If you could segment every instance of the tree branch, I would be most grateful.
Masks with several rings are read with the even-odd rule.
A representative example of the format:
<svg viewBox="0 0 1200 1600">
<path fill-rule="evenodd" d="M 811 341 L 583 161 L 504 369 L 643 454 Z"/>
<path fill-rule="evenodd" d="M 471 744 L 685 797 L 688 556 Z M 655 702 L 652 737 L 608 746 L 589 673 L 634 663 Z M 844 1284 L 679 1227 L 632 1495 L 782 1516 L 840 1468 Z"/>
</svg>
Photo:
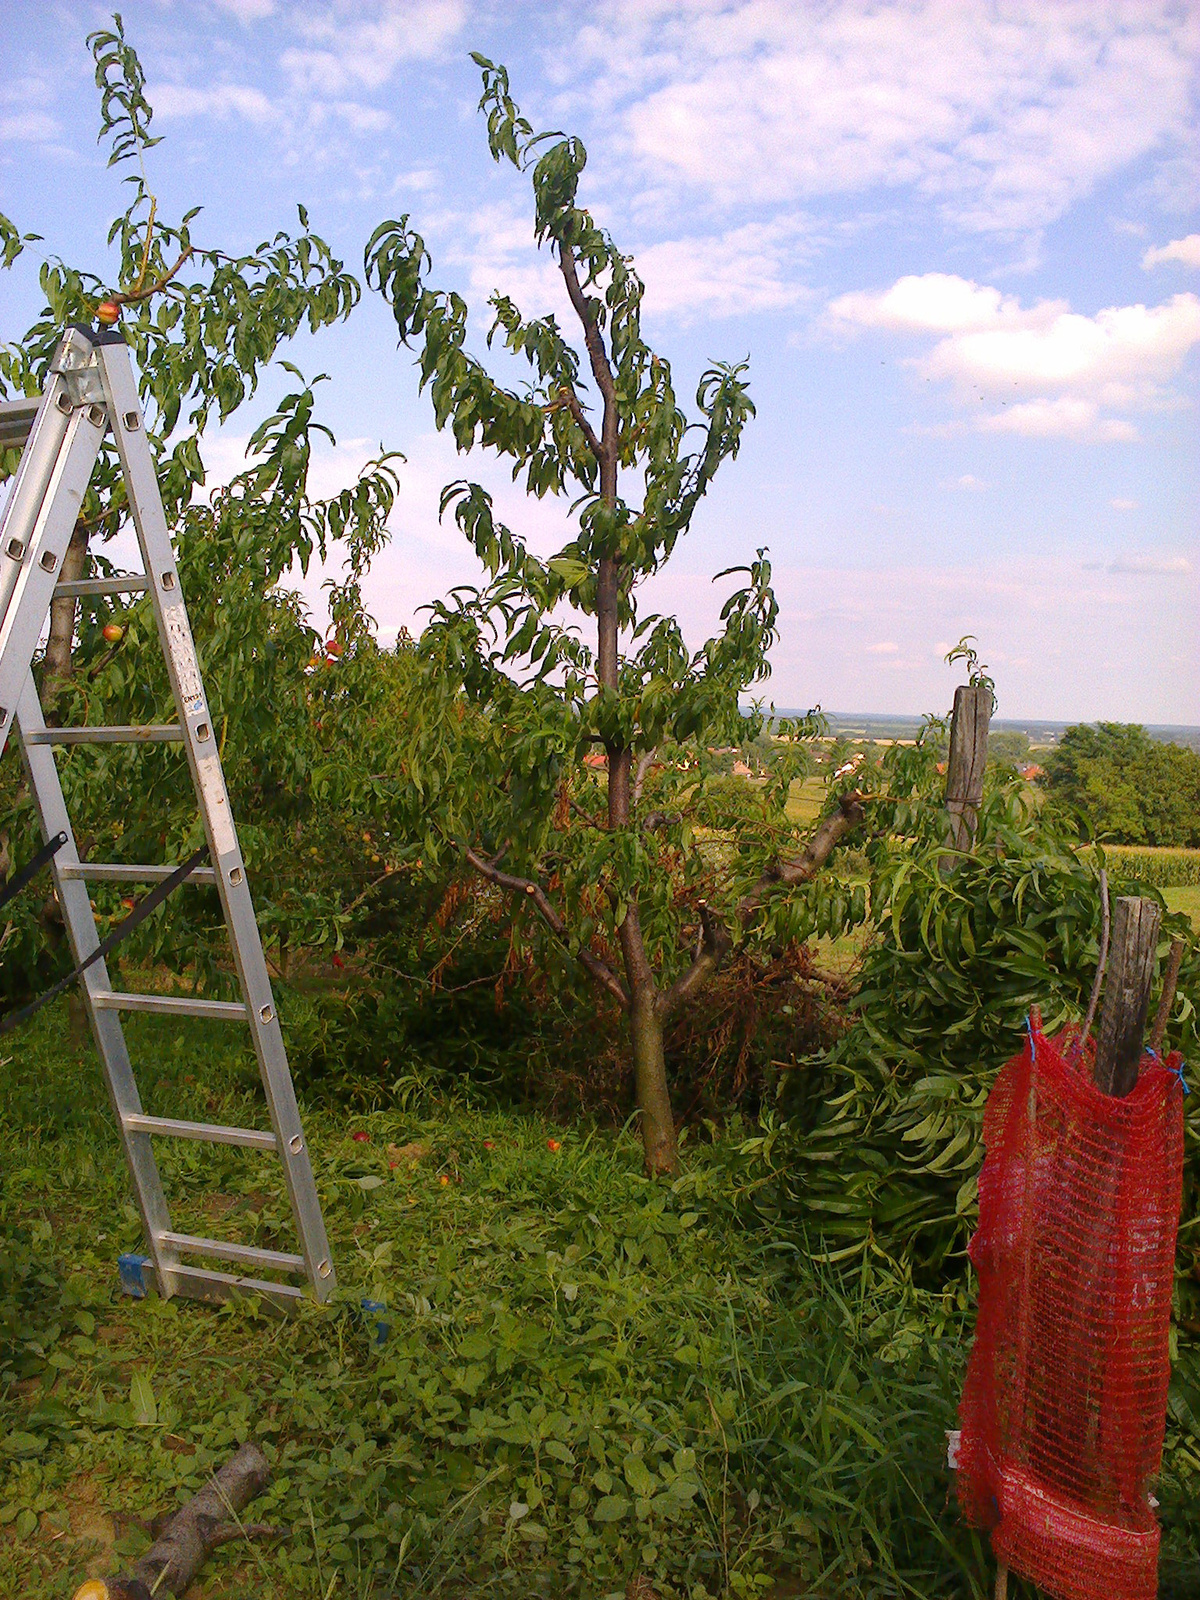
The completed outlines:
<svg viewBox="0 0 1200 1600">
<path fill-rule="evenodd" d="M 500 888 L 512 894 L 523 894 L 535 908 L 555 937 L 569 949 L 570 939 L 567 927 L 539 885 L 532 881 L 500 870 L 494 863 L 486 860 L 469 847 L 464 847 L 465 858 L 480 875 Z M 629 998 L 619 979 L 609 966 L 584 946 L 577 951 L 578 959 L 595 982 L 610 993 L 625 1010 L 629 1009 Z"/>
<path fill-rule="evenodd" d="M 781 886 L 792 887 L 808 881 L 821 870 L 842 838 L 863 820 L 866 796 L 856 792 L 839 796 L 838 809 L 824 818 L 813 833 L 801 855 L 775 862 L 763 872 L 758 881 L 742 898 L 736 910 L 743 924 L 747 925 L 774 887 Z"/>
<path fill-rule="evenodd" d="M 559 241 L 559 263 L 571 303 L 583 327 L 586 346 L 593 375 L 605 402 L 605 446 L 608 447 L 608 424 L 610 413 L 613 420 L 613 441 L 615 445 L 615 425 L 617 406 L 615 382 L 602 337 L 593 312 L 579 282 L 573 248 L 569 243 Z"/>
<path fill-rule="evenodd" d="M 118 305 L 138 303 L 165 289 L 172 281 L 194 252 L 194 247 L 189 247 L 181 255 L 173 267 L 153 284 L 149 286 L 128 291 L 114 293 L 105 297 L 109 301 Z"/>
<path fill-rule="evenodd" d="M 650 833 L 677 822 L 681 821 L 681 813 L 670 813 L 659 810 L 655 810 L 648 813 L 641 823 L 641 832 Z"/>
<path fill-rule="evenodd" d="M 560 401 L 569 411 L 584 435 L 588 445 L 598 463 L 602 457 L 602 445 L 589 420 L 578 396 L 568 386 L 564 385 L 559 390 Z"/>
<path fill-rule="evenodd" d="M 634 776 L 632 794 L 632 803 L 636 806 L 641 800 L 645 781 L 653 765 L 657 752 L 657 746 L 640 754 L 637 761 Z"/>
<path fill-rule="evenodd" d="M 568 801 L 570 810 L 590 826 L 604 832 L 602 824 L 578 802 L 570 797 Z"/>
<path fill-rule="evenodd" d="M 722 964 L 731 946 L 731 940 L 723 924 L 713 915 L 706 901 L 700 901 L 698 907 L 701 924 L 700 940 L 696 956 L 689 967 L 659 999 L 657 1004 L 660 1018 L 665 1019 L 680 1004 L 684 1002 L 706 985 Z"/>
</svg>

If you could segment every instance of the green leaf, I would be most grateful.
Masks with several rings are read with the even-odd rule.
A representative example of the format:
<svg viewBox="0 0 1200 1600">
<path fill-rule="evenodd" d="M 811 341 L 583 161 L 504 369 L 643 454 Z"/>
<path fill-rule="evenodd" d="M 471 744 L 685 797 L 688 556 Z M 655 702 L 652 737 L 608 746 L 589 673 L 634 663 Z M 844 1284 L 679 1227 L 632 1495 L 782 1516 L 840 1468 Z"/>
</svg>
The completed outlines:
<svg viewBox="0 0 1200 1600">
<path fill-rule="evenodd" d="M 626 1481 L 635 1494 L 641 1497 L 651 1497 L 661 1486 L 659 1480 L 650 1472 L 641 1456 L 631 1454 L 625 1458 L 623 1471 Z"/>
<path fill-rule="evenodd" d="M 601 1524 L 614 1523 L 623 1519 L 630 1511 L 630 1501 L 624 1495 L 610 1494 L 601 1498 L 592 1512 L 592 1520 Z"/>
<path fill-rule="evenodd" d="M 136 1426 L 147 1426 L 156 1424 L 158 1417 L 158 1409 L 151 1381 L 144 1369 L 136 1369 L 131 1378 L 129 1400 L 131 1420 Z"/>
</svg>

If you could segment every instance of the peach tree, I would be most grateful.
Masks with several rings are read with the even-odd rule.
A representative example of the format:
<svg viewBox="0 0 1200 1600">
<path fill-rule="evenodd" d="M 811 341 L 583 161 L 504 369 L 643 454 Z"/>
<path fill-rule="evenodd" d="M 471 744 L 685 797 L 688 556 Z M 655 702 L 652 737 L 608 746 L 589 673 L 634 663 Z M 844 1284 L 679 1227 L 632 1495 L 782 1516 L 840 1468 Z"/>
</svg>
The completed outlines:
<svg viewBox="0 0 1200 1600">
<path fill-rule="evenodd" d="M 150 188 L 155 138 L 141 64 L 118 19 L 90 37 L 109 164 L 125 174 L 128 202 L 109 227 L 109 255 L 89 268 L 46 256 L 37 269 L 44 307 L 24 336 L 0 347 L 0 396 L 36 395 L 67 324 L 93 322 L 101 305 L 115 305 L 131 351 L 208 690 L 266 933 L 291 944 L 329 939 L 345 886 L 316 879 L 310 849 L 318 843 L 328 863 L 336 811 L 351 799 L 370 807 L 369 789 L 345 752 L 363 750 L 358 724 L 367 717 L 379 674 L 358 585 L 381 539 L 396 487 L 392 462 L 384 456 L 339 495 L 316 499 L 307 487 L 313 447 L 325 430 L 317 419 L 315 386 L 283 360 L 296 384 L 250 437 L 246 466 L 225 485 L 206 483 L 206 429 L 234 420 L 300 329 L 315 333 L 349 316 L 362 290 L 299 210 L 299 232 L 279 232 L 248 253 L 231 254 L 202 234 L 198 206 L 175 219 L 162 215 Z M 102 704 L 109 722 L 161 722 L 169 691 L 147 602 L 54 600 L 41 674 L 43 698 L 53 720 L 82 720 Z M 107 746 L 72 752 L 59 763 L 67 796 L 93 854 L 150 862 L 188 854 L 200 834 L 194 801 L 172 751 Z M 130 523 L 115 450 L 105 445 L 85 497 L 62 571 L 67 578 L 109 571 L 108 542 Z M 347 558 L 346 576 L 331 598 L 343 653 L 329 665 L 290 578 L 336 546 Z M 30 854 L 34 821 L 14 750 L 0 773 L 0 867 Z M 22 983 L 44 955 L 44 936 L 25 899 L 5 951 L 5 983 Z M 0 218 L 0 263 L 12 269 L 38 240 Z M 205 892 L 181 897 L 178 912 L 205 920 Z M 100 914 L 120 915 L 119 897 L 99 889 Z M 0 481 L 15 472 L 19 451 L 0 452 Z"/>
<path fill-rule="evenodd" d="M 490 494 L 476 482 L 452 482 L 441 498 L 486 569 L 486 581 L 437 603 L 419 646 L 427 680 L 400 732 L 395 758 L 397 810 L 422 837 L 429 867 L 455 857 L 513 910 L 513 957 L 585 974 L 600 999 L 625 1013 L 647 1170 L 669 1173 L 677 1167 L 677 1142 L 664 1055 L 664 1027 L 709 983 L 735 945 L 749 940 L 768 945 L 843 925 L 864 910 L 851 890 L 812 881 L 840 838 L 862 815 L 856 796 L 839 801 L 805 846 L 785 819 L 784 803 L 816 721 L 790 728 L 789 752 L 735 829 L 700 822 L 714 751 L 757 734 L 763 716 L 744 714 L 740 699 L 766 676 L 779 615 L 765 550 L 717 576 L 732 581 L 718 633 L 693 650 L 675 615 L 650 613 L 640 603 L 639 589 L 667 564 L 722 464 L 734 457 L 753 412 L 745 364 L 714 364 L 699 379 L 692 422 L 677 399 L 670 365 L 642 336 L 643 285 L 632 263 L 578 199 L 587 153 L 577 137 L 535 133 L 511 97 L 506 70 L 479 56 L 490 152 L 531 175 L 535 238 L 554 260 L 582 354 L 553 315 L 527 318 L 508 295 L 495 293 L 489 340 L 527 366 L 528 382 L 505 387 L 466 346 L 468 311 L 461 296 L 429 286 L 430 256 L 407 216 L 376 228 L 366 250 L 367 281 L 389 300 L 403 344 L 413 347 L 438 427 L 450 429 L 460 451 L 482 448 L 505 460 L 531 496 L 572 496 L 572 537 L 546 559 L 497 517 Z"/>
</svg>

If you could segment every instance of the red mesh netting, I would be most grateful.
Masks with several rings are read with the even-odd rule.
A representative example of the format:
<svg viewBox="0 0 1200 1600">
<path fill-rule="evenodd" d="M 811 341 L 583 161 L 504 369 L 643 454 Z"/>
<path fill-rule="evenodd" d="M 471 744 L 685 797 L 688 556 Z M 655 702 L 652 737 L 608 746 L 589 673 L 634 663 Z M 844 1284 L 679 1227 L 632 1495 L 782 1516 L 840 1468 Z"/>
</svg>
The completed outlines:
<svg viewBox="0 0 1200 1600">
<path fill-rule="evenodd" d="M 1169 1375 L 1168 1331 L 1182 1176 L 1182 1091 L 1175 1056 L 1164 1065 L 1145 1056 L 1136 1088 L 1123 1100 L 1105 1096 L 1091 1084 L 1091 1049 L 1078 1059 L 1073 1037 L 1049 1041 L 1034 1020 L 1026 1049 L 1000 1072 L 986 1108 L 979 1225 L 969 1250 L 979 1276 L 979 1311 L 962 1403 L 958 1493 L 965 1516 L 991 1531 L 996 1557 L 1061 1600 L 1155 1600 L 1159 1531 L 1146 1494 L 1160 1463 Z"/>
</svg>

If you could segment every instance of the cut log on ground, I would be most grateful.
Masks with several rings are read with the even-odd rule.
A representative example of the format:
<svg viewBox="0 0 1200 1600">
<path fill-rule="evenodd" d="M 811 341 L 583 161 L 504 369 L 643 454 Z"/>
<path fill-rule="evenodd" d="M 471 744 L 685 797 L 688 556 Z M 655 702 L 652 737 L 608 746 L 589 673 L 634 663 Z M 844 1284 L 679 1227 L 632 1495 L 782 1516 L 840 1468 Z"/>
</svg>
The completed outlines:
<svg viewBox="0 0 1200 1600">
<path fill-rule="evenodd" d="M 129 1571 L 103 1580 L 91 1580 L 78 1590 L 74 1600 L 157 1600 L 163 1596 L 182 1597 L 213 1550 L 239 1537 L 264 1537 L 274 1530 L 240 1524 L 239 1513 L 266 1487 L 270 1477 L 269 1464 L 258 1446 L 247 1442 L 188 1504 L 172 1515 L 150 1548 Z"/>
</svg>

